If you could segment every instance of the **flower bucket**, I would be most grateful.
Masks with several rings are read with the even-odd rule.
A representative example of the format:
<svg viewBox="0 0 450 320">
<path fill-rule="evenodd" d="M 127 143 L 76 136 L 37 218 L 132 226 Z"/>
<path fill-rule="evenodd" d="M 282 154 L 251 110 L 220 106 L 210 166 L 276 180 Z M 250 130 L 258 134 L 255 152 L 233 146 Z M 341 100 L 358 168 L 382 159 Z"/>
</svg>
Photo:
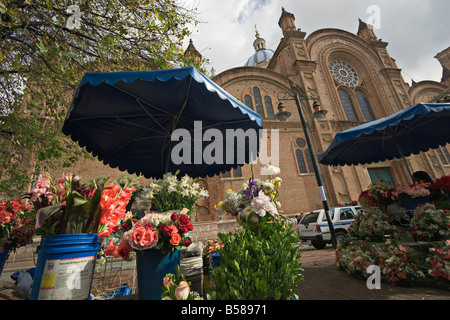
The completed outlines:
<svg viewBox="0 0 450 320">
<path fill-rule="evenodd" d="M 211 255 L 210 253 L 211 261 L 211 266 L 214 267 L 219 267 L 220 265 L 220 257 L 219 253 L 212 253 Z"/>
<path fill-rule="evenodd" d="M 180 263 L 180 252 L 177 250 L 164 255 L 158 250 L 152 249 L 137 251 L 136 258 L 136 262 L 138 286 L 138 296 L 140 300 L 161 300 L 163 282 L 163 278 L 169 273 L 176 274 L 176 270 Z"/>
<path fill-rule="evenodd" d="M 8 249 L 0 248 L 0 277 L 1 275 L 3 270 L 7 260 L 8 260 L 9 255 L 9 251 Z"/>
<path fill-rule="evenodd" d="M 31 296 L 31 300 L 84 300 L 89 298 L 97 254 L 100 247 L 100 240 L 96 234 L 64 234 L 60 235 L 43 236 L 40 245 L 37 249 L 38 256 L 33 286 Z"/>
<path fill-rule="evenodd" d="M 429 199 L 427 198 L 419 198 L 415 199 L 409 200 L 403 203 L 403 205 L 407 210 L 411 210 L 411 211 L 415 210 L 416 207 L 420 204 L 424 204 L 429 202 Z"/>
</svg>

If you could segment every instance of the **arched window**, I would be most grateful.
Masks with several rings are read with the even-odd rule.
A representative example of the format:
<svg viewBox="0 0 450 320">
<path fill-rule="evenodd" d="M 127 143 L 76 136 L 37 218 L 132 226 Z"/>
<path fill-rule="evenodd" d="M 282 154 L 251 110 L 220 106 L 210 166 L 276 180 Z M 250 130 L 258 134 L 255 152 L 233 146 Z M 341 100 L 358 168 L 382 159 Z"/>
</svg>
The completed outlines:
<svg viewBox="0 0 450 320">
<path fill-rule="evenodd" d="M 346 61 L 337 59 L 338 60 L 331 60 L 328 65 L 331 76 L 334 78 L 336 86 L 338 86 L 338 94 L 346 116 L 347 120 L 352 121 L 371 121 L 375 120 L 375 116 L 366 92 L 360 88 L 364 85 L 364 79 L 359 74 L 356 68 Z"/>
<path fill-rule="evenodd" d="M 241 167 L 236 167 L 238 168 L 232 168 L 231 170 L 227 171 L 224 173 L 222 173 L 222 178 L 231 178 L 242 177 L 242 174 Z"/>
<path fill-rule="evenodd" d="M 261 117 L 266 118 L 274 118 L 274 110 L 272 100 L 270 96 L 266 95 L 262 99 L 261 90 L 259 87 L 254 87 L 251 89 L 253 96 L 247 93 L 244 97 L 244 101 L 245 105 L 258 113 Z"/>
<path fill-rule="evenodd" d="M 265 117 L 263 103 L 262 105 L 262 100 L 260 90 L 258 87 L 253 87 L 253 94 L 255 102 L 256 108 L 256 112 L 263 117 Z"/>
<path fill-rule="evenodd" d="M 253 102 L 252 101 L 252 97 L 249 95 L 245 95 L 244 98 L 244 102 L 246 106 L 253 110 L 254 110 Z"/>
<path fill-rule="evenodd" d="M 362 113 L 366 121 L 371 121 L 375 120 L 375 118 L 369 101 L 366 94 L 365 94 L 362 90 L 359 89 L 355 90 L 355 95 Z"/>
<path fill-rule="evenodd" d="M 338 89 L 338 93 L 347 118 L 350 121 L 358 121 L 358 118 L 352 101 L 350 96 L 346 91 L 342 89 Z"/>
<path fill-rule="evenodd" d="M 312 164 L 312 160 L 311 155 L 308 148 L 306 148 L 306 141 L 302 138 L 297 138 L 296 141 L 296 146 L 298 147 L 295 151 L 298 167 L 300 174 L 310 173 L 314 173 L 314 168 Z"/>
<path fill-rule="evenodd" d="M 267 117 L 270 118 L 274 118 L 274 112 L 271 97 L 269 96 L 265 96 L 264 99 L 264 101 L 266 109 Z"/>
</svg>

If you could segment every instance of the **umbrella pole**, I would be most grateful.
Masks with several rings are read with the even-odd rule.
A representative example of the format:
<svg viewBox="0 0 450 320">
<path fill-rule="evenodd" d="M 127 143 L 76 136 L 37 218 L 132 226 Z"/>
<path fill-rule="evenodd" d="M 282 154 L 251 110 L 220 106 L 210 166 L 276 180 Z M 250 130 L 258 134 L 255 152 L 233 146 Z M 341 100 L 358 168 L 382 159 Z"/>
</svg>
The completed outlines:
<svg viewBox="0 0 450 320">
<path fill-rule="evenodd" d="M 411 171 L 404 155 L 403 154 L 401 149 L 399 145 L 395 134 L 393 134 L 392 137 L 395 144 L 402 158 L 408 173 L 410 178 L 411 182 L 414 183 L 413 177 Z"/>
</svg>

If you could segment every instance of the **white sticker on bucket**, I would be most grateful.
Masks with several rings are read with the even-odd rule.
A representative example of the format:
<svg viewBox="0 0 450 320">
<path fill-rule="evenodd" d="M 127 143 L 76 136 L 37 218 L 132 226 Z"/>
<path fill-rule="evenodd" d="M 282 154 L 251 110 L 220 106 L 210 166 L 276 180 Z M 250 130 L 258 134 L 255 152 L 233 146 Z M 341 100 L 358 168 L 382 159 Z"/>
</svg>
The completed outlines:
<svg viewBox="0 0 450 320">
<path fill-rule="evenodd" d="M 47 260 L 45 266 L 42 277 L 38 300 L 80 300 L 88 298 L 95 262 L 95 256 L 89 256 L 87 257 L 73 258 L 69 259 Z"/>
</svg>

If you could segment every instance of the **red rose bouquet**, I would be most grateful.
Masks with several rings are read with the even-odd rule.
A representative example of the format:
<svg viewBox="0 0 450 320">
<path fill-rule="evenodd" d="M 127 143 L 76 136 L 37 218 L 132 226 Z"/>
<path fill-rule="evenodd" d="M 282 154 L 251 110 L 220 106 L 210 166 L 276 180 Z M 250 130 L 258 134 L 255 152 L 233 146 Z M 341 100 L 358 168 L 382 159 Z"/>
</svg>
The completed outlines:
<svg viewBox="0 0 450 320">
<path fill-rule="evenodd" d="M 128 218 L 123 220 L 118 230 L 109 236 L 109 242 L 105 247 L 105 254 L 114 256 L 116 258 L 121 257 L 125 260 L 132 260 L 132 250 L 137 250 L 158 249 L 164 254 L 173 251 L 182 247 L 187 247 L 191 244 L 191 240 L 188 235 L 188 232 L 193 230 L 193 226 L 188 215 L 188 209 L 185 208 L 179 212 L 154 213 L 152 212 L 148 213 L 139 220 L 132 218 Z"/>
</svg>

